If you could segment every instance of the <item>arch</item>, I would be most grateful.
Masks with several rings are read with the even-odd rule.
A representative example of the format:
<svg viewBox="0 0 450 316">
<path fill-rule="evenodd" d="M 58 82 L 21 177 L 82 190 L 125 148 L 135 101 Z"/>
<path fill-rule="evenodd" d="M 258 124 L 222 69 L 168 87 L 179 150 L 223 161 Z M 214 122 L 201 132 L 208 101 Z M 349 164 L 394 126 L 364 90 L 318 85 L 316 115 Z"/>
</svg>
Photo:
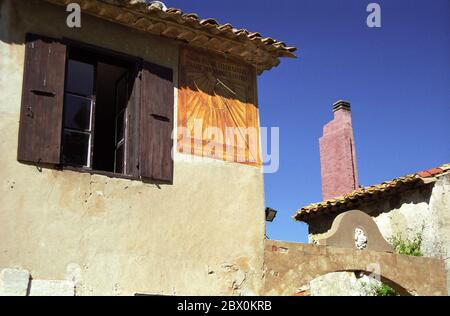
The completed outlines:
<svg viewBox="0 0 450 316">
<path fill-rule="evenodd" d="M 399 295 L 404 296 L 418 295 L 414 289 L 408 290 L 409 287 L 408 284 L 404 284 L 405 282 L 398 280 L 392 279 L 392 276 L 387 276 L 382 272 L 379 274 L 372 270 L 366 269 L 350 268 L 328 269 L 323 269 L 323 270 L 319 268 L 311 274 L 307 275 L 302 279 L 304 283 L 301 285 L 307 285 L 312 281 L 317 278 L 331 273 L 342 272 L 351 272 L 356 273 L 360 272 L 369 275 L 373 275 L 379 278 L 381 282 L 385 283 L 394 289 Z M 309 266 L 305 266 L 301 267 L 304 269 L 312 268 Z"/>
<path fill-rule="evenodd" d="M 391 286 L 402 295 L 447 295 L 446 276 L 444 262 L 438 259 L 418 257 L 410 257 L 391 253 L 362 250 L 356 250 L 348 248 L 341 248 L 308 244 L 289 243 L 274 241 L 266 241 L 265 256 L 265 274 L 264 295 L 292 295 L 298 292 L 299 286 L 307 284 L 318 276 L 334 272 L 353 271 L 351 272 L 363 271 L 367 273 L 376 273 L 380 275 L 382 281 Z"/>
<path fill-rule="evenodd" d="M 319 295 L 341 295 L 345 296 L 350 295 L 364 295 L 364 292 L 368 294 L 370 290 L 364 285 L 364 282 L 358 280 L 365 276 L 369 277 L 365 280 L 366 284 L 377 284 L 376 280 L 391 287 L 398 295 L 405 296 L 411 296 L 416 293 L 409 293 L 407 289 L 403 288 L 402 286 L 391 280 L 379 275 L 374 275 L 374 273 L 370 271 L 359 271 L 347 270 L 343 271 L 339 270 L 339 271 L 330 272 L 311 279 L 308 283 L 301 287 L 303 289 L 309 289 L 313 296 L 315 292 Z"/>
</svg>

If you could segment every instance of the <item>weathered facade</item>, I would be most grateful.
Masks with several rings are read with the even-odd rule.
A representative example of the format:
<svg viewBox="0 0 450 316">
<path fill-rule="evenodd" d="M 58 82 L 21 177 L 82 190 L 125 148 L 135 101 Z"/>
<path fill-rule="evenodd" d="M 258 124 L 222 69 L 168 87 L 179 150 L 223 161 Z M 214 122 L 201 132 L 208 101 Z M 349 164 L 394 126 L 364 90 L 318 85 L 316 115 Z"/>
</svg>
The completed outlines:
<svg viewBox="0 0 450 316">
<path fill-rule="evenodd" d="M 0 89 L 2 96 L 0 130 L 1 169 L 0 244 L 0 270 L 5 268 L 5 281 L 28 274 L 13 268 L 28 270 L 37 293 L 51 294 L 55 282 L 72 282 L 77 295 L 128 295 L 141 294 L 220 295 L 259 294 L 262 288 L 263 258 L 265 231 L 263 178 L 259 159 L 248 164 L 212 155 L 173 151 L 173 177 L 170 184 L 98 174 L 19 162 L 17 157 L 24 71 L 27 32 L 61 40 L 69 40 L 137 58 L 173 70 L 173 104 L 165 105 L 176 113 L 170 122 L 175 134 L 180 129 L 178 109 L 187 107 L 179 99 L 179 77 L 185 65 L 180 64 L 180 52 L 190 46 L 210 52 L 209 62 L 213 64 L 217 52 L 231 64 L 237 60 L 253 71 L 244 73 L 248 80 L 250 94 L 246 102 L 252 103 L 253 113 L 235 124 L 259 126 L 256 96 L 256 74 L 277 65 L 279 57 L 292 55 L 293 49 L 286 49 L 284 44 L 270 39 L 264 39 L 258 34 L 219 25 L 215 21 L 198 19 L 197 15 L 184 15 L 177 9 L 163 10 L 148 6 L 142 1 L 50 1 L 0 0 Z M 80 2 L 83 11 L 81 28 L 67 28 L 66 2 Z M 224 96 L 232 107 L 233 103 L 229 96 Z M 161 113 L 156 113 L 154 119 L 160 119 Z M 174 137 L 174 149 L 178 140 Z"/>
</svg>

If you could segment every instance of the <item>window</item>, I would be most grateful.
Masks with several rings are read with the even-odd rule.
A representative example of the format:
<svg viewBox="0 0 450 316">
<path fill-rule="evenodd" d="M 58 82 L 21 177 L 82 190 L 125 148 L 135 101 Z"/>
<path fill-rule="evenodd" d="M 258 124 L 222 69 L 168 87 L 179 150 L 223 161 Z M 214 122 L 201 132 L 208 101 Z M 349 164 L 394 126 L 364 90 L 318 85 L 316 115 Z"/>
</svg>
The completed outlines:
<svg viewBox="0 0 450 316">
<path fill-rule="evenodd" d="M 125 164 L 127 116 L 127 111 L 131 88 L 134 82 L 130 75 L 133 65 L 119 60 L 97 55 L 78 49 L 69 47 L 66 78 L 64 109 L 64 130 L 62 147 L 63 157 L 63 164 L 95 170 L 124 174 L 126 168 Z"/>
<path fill-rule="evenodd" d="M 171 69 L 149 63 L 139 59 L 100 49 L 34 35 L 27 35 L 24 81 L 19 138 L 18 160 L 23 162 L 58 168 L 67 168 L 94 173 L 105 173 L 111 176 L 121 176 L 164 183 L 173 183 L 173 161 L 171 156 L 173 120 L 173 77 Z"/>
<path fill-rule="evenodd" d="M 95 65 L 73 59 L 69 59 L 67 69 L 64 109 L 63 153 L 63 163 L 79 166 L 91 167 L 92 162 L 93 128 L 93 113 L 95 101 L 94 94 L 94 85 Z"/>
</svg>

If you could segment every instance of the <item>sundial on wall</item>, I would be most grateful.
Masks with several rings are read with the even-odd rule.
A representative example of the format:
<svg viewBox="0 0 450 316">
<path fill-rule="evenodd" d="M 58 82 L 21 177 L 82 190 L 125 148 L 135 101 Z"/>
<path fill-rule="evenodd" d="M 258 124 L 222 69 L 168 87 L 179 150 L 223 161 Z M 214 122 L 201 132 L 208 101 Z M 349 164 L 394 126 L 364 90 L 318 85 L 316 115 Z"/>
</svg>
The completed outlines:
<svg viewBox="0 0 450 316">
<path fill-rule="evenodd" d="M 180 63 L 180 89 L 178 111 L 178 125 L 179 131 L 186 130 L 195 137 L 189 139 L 179 134 L 179 150 L 189 144 L 192 146 L 191 154 L 211 157 L 224 160 L 260 165 L 259 149 L 258 109 L 255 103 L 255 71 L 250 66 L 226 59 L 222 56 L 186 48 L 181 50 Z M 214 143 L 214 154 L 208 151 Z M 217 131 L 221 131 L 221 136 L 217 136 Z M 256 138 L 248 135 L 250 130 L 250 135 L 256 134 Z"/>
</svg>

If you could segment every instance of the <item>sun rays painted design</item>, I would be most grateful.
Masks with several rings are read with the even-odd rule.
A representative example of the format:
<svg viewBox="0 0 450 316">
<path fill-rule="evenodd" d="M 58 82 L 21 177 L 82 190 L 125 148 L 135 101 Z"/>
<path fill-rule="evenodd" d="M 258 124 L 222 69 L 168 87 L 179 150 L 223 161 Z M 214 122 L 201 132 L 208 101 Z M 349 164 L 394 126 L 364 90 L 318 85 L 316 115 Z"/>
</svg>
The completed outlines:
<svg viewBox="0 0 450 316">
<path fill-rule="evenodd" d="M 180 81 L 178 115 L 179 143 L 183 148 L 178 151 L 185 152 L 186 144 L 192 147 L 191 154 L 211 157 L 213 158 L 255 165 L 260 165 L 258 115 L 258 110 L 255 104 L 255 86 L 256 76 L 252 74 L 252 70 L 249 66 L 236 64 L 219 55 L 205 54 L 189 49 L 183 49 L 180 58 Z M 180 131 L 196 136 L 189 139 L 185 134 L 181 136 Z M 213 153 L 208 152 L 211 148 L 214 144 Z M 197 138 L 201 134 L 201 141 Z"/>
<path fill-rule="evenodd" d="M 246 105 L 238 99 L 246 99 L 245 90 L 241 87 L 235 87 L 229 80 L 215 76 L 211 73 L 198 73 L 190 78 L 192 84 L 195 89 L 194 93 L 190 93 L 187 101 L 188 129 L 194 132 L 194 121 L 202 120 L 202 131 L 210 127 L 216 127 L 224 131 L 226 128 L 241 127 L 245 128 L 247 126 Z"/>
</svg>

